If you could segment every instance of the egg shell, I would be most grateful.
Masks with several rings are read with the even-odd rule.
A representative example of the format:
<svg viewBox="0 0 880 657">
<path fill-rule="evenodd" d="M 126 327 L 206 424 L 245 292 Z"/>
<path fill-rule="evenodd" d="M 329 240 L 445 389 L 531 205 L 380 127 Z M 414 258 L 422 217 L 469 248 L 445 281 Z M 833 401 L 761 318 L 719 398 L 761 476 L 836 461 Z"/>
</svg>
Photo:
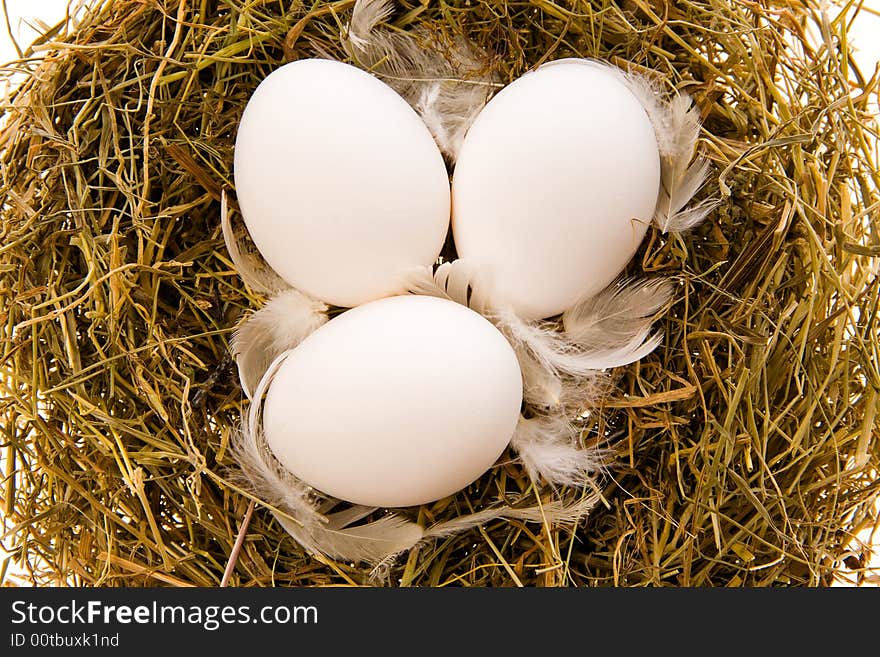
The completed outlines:
<svg viewBox="0 0 880 657">
<path fill-rule="evenodd" d="M 359 68 L 330 60 L 308 59 L 292 62 L 275 70 L 261 82 L 246 105 L 237 133 L 234 158 L 234 177 L 241 213 L 255 245 L 272 268 L 290 285 L 333 305 L 349 307 L 398 292 L 400 270 L 435 262 L 448 232 L 450 208 L 449 180 L 443 159 L 427 127 L 411 107 L 387 85 Z"/>
<path fill-rule="evenodd" d="M 424 296 L 397 296 L 376 301 L 345 312 L 314 332 L 287 356 L 270 385 L 263 412 L 264 435 L 274 455 L 292 473 L 324 494 L 359 504 L 384 507 L 401 507 L 428 503 L 461 490 L 490 468 L 509 443 L 518 420 L 522 397 L 522 380 L 517 358 L 504 336 L 482 316 L 452 301 Z"/>
<path fill-rule="evenodd" d="M 660 180 L 660 162 L 656 135 L 645 109 L 619 78 L 602 66 L 583 60 L 558 60 L 528 73 L 501 90 L 483 109 L 465 137 L 453 174 L 453 233 L 458 255 L 476 262 L 485 272 L 495 298 L 508 302 L 522 317 L 547 318 L 568 309 L 580 298 L 598 293 L 622 271 L 643 239 L 657 203 Z"/>
</svg>

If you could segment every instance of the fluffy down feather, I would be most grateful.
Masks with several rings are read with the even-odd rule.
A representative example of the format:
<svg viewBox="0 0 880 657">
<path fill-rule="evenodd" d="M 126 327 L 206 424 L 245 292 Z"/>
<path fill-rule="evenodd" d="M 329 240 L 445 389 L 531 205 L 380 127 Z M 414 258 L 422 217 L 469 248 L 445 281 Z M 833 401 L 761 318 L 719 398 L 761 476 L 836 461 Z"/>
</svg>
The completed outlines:
<svg viewBox="0 0 880 657">
<path fill-rule="evenodd" d="M 600 471 L 602 464 L 600 451 L 581 448 L 578 443 L 578 432 L 563 413 L 559 413 L 546 416 L 539 416 L 528 419 L 521 417 L 511 443 L 518 453 L 519 457 L 533 481 L 537 481 L 541 478 L 553 485 L 560 485 L 582 487 L 590 480 L 590 474 Z"/>
</svg>

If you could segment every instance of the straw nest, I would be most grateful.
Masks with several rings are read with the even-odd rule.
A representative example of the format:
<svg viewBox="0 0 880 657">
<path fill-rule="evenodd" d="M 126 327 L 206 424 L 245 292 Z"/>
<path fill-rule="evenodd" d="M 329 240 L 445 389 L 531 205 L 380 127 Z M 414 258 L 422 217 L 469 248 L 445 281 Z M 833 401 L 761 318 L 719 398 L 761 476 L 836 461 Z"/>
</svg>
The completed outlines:
<svg viewBox="0 0 880 657">
<path fill-rule="evenodd" d="M 673 307 L 661 323 L 666 338 L 657 352 L 620 372 L 617 387 L 583 439 L 612 446 L 617 456 L 604 478 L 603 502 L 575 528 L 500 521 L 410 553 L 392 569 L 392 583 L 420 585 L 825 585 L 841 574 L 864 574 L 865 548 L 851 541 L 857 531 L 877 522 L 873 506 L 878 496 L 878 280 L 880 184 L 870 109 L 877 101 L 877 80 L 858 70 L 847 51 L 846 28 L 853 10 L 820 12 L 817 3 L 689 2 L 405 1 L 388 22 L 396 30 L 426 24 L 440 39 L 463 33 L 495 54 L 494 64 L 506 82 L 543 61 L 568 56 L 599 57 L 647 73 L 692 95 L 705 118 L 702 146 L 714 164 L 707 193 L 723 200 L 708 221 L 686 237 L 668 239 L 652 228 L 631 269 L 674 276 L 679 283 Z M 260 80 L 285 61 L 322 52 L 343 58 L 340 40 L 352 3 L 191 0 L 104 0 L 73 25 L 57 25 L 8 69 L 28 74 L 4 105 L 0 240 L 0 359 L 4 578 L 14 570 L 35 582 L 92 585 L 218 585 L 250 499 L 233 483 L 228 443 L 245 405 L 228 347 L 232 329 L 243 313 L 264 303 L 243 287 L 224 248 L 218 215 L 222 189 L 232 189 L 233 138 L 244 104 Z M 263 508 L 258 505 L 230 582 L 242 585 L 316 585 L 367 582 L 369 567 L 318 560 L 304 553 Z M 502 463 L 460 494 L 411 512 L 422 523 L 454 517 L 531 486 L 522 469 Z"/>
</svg>

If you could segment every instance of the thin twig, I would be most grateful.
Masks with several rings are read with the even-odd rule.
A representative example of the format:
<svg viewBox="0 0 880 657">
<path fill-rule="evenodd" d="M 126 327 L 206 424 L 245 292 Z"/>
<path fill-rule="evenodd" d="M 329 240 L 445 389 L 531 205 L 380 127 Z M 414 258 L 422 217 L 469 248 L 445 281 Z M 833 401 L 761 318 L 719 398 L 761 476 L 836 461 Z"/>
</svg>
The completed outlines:
<svg viewBox="0 0 880 657">
<path fill-rule="evenodd" d="M 241 524 L 239 530 L 235 543 L 230 553 L 220 586 L 224 587 L 228 586 L 228 583 L 236 564 L 246 536 L 248 527 L 255 507 L 255 501 L 251 500 Z"/>
</svg>

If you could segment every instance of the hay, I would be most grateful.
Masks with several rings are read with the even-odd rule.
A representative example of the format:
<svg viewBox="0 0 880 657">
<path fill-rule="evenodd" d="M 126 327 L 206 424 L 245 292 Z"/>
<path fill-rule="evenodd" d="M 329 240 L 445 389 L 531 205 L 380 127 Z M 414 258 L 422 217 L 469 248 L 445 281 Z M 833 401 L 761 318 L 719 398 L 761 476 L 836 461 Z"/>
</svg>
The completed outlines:
<svg viewBox="0 0 880 657">
<path fill-rule="evenodd" d="M 657 352 L 621 372 L 618 390 L 595 418 L 585 440 L 613 444 L 619 457 L 607 475 L 603 504 L 577 529 L 500 521 L 412 553 L 392 570 L 393 581 L 408 585 L 827 585 L 839 573 L 861 574 L 867 551 L 849 544 L 857 530 L 877 522 L 873 504 L 878 498 L 878 282 L 880 183 L 870 107 L 877 99 L 877 79 L 859 71 L 847 53 L 846 28 L 855 8 L 821 14 L 817 3 L 691 2 L 433 2 L 407 1 L 390 20 L 395 29 L 426 23 L 441 39 L 462 32 L 494 52 L 504 81 L 549 58 L 595 56 L 657 72 L 665 84 L 689 90 L 705 117 L 704 143 L 723 202 L 704 225 L 683 238 L 668 239 L 652 229 L 632 269 L 675 276 L 680 284 Z M 218 220 L 221 188 L 231 188 L 232 145 L 238 118 L 255 85 L 287 58 L 309 56 L 317 47 L 340 57 L 339 33 L 352 3 L 250 2 L 202 0 L 104 0 L 74 28 L 59 25 L 39 42 L 44 61 L 12 64 L 29 75 L 4 107 L 0 239 L 0 420 L 5 472 L 2 484 L 4 575 L 12 564 L 34 582 L 97 585 L 218 585 L 250 500 L 231 484 L 227 446 L 244 404 L 227 344 L 239 315 L 263 302 L 243 289 L 225 250 Z M 363 583 L 368 568 L 316 560 L 303 553 L 266 510 L 258 506 L 230 580 L 239 585 Z M 422 522 L 447 519 L 530 488 L 522 469 L 502 463 L 463 493 L 412 512 Z"/>
</svg>

